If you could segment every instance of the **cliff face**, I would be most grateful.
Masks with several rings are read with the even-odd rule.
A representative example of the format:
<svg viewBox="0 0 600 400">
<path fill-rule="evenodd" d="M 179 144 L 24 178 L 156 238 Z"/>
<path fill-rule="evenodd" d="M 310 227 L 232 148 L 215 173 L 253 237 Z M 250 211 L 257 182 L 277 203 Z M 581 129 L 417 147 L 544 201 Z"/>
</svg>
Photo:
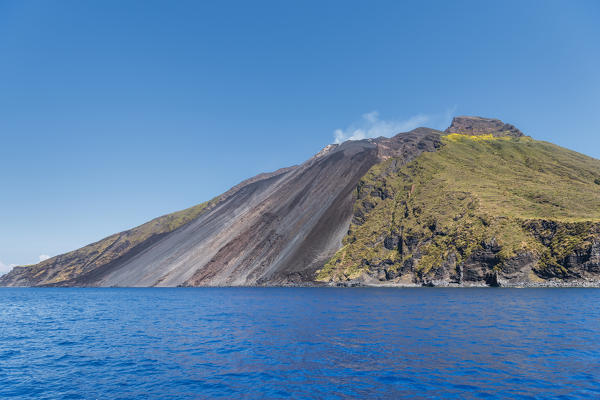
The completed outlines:
<svg viewBox="0 0 600 400">
<path fill-rule="evenodd" d="M 526 136 L 515 127 L 498 120 L 475 117 L 456 117 L 445 133 L 422 127 L 396 136 L 329 145 L 305 163 L 248 179 L 212 201 L 150 221 L 143 225 L 32 266 L 17 267 L 0 279 L 1 286 L 174 286 L 283 285 L 323 284 L 328 285 L 538 286 L 600 286 L 600 161 Z"/>
</svg>

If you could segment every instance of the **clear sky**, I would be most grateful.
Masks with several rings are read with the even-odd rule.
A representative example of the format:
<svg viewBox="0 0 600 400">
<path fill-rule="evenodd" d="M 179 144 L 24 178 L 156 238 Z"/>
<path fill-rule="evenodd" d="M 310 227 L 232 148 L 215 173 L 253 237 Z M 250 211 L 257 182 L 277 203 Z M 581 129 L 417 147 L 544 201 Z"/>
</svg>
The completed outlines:
<svg viewBox="0 0 600 400">
<path fill-rule="evenodd" d="M 530 135 L 600 158 L 600 1 L 441 1 L 437 2 L 363 1 L 244 1 L 0 1 L 0 270 L 11 264 L 35 263 L 43 255 L 53 256 L 142 223 L 154 217 L 208 200 L 247 177 L 304 161 L 330 142 L 362 134 L 377 134 L 420 125 L 445 129 L 452 115 L 476 115 L 501 118 Z"/>
</svg>

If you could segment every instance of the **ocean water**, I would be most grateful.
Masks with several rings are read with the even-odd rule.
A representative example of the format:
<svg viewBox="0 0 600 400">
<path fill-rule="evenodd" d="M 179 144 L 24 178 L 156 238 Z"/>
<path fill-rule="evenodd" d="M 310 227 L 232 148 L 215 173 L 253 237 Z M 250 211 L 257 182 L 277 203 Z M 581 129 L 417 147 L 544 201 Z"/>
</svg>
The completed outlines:
<svg viewBox="0 0 600 400">
<path fill-rule="evenodd" d="M 30 289 L 0 288 L 0 398 L 70 399 L 303 398 L 539 398 L 600 398 L 600 289 L 490 289 L 260 288 L 139 289 Z"/>
</svg>

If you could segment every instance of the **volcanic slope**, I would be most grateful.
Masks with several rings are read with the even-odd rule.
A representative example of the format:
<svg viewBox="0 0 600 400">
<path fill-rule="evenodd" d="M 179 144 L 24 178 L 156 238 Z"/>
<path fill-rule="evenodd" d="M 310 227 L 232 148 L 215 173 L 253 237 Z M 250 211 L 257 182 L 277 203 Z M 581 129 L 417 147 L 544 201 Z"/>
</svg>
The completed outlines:
<svg viewBox="0 0 600 400">
<path fill-rule="evenodd" d="M 435 151 L 441 144 L 441 132 L 425 128 L 418 129 L 392 137 L 346 142 L 340 145 L 330 145 L 303 164 L 255 177 L 236 186 L 222 196 L 187 210 L 161 217 L 139 227 L 109 237 L 75 251 L 54 257 L 35 265 L 16 267 L 9 273 L 0 278 L 0 285 L 7 286 L 196 286 L 305 284 L 313 281 L 316 272 L 340 247 L 351 220 L 357 185 L 366 172 L 374 165 L 392 157 L 400 164 L 411 161 L 425 151 Z"/>
</svg>

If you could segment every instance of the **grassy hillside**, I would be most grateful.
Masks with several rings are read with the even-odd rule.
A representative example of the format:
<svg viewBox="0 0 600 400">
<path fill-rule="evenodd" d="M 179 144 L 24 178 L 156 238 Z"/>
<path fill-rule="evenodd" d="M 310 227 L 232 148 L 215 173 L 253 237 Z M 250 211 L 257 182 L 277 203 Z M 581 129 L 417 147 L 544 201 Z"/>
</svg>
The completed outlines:
<svg viewBox="0 0 600 400">
<path fill-rule="evenodd" d="M 362 180 L 357 191 L 355 215 L 342 249 L 317 274 L 317 279 L 323 281 L 341 281 L 355 279 L 381 265 L 392 271 L 408 267 L 421 279 L 434 274 L 445 265 L 464 263 L 472 255 L 489 248 L 499 249 L 494 269 L 501 272 L 519 255 L 530 254 L 535 260 L 534 272 L 539 276 L 544 276 L 544 270 L 565 270 L 563 259 L 575 251 L 589 247 L 597 232 L 600 219 L 600 161 L 546 142 L 536 141 L 528 137 L 519 138 L 450 134 L 443 137 L 444 146 L 437 152 L 422 154 L 417 160 L 400 168 L 396 167 L 393 159 L 374 166 Z M 554 221 L 550 226 L 539 221 Z"/>
</svg>

